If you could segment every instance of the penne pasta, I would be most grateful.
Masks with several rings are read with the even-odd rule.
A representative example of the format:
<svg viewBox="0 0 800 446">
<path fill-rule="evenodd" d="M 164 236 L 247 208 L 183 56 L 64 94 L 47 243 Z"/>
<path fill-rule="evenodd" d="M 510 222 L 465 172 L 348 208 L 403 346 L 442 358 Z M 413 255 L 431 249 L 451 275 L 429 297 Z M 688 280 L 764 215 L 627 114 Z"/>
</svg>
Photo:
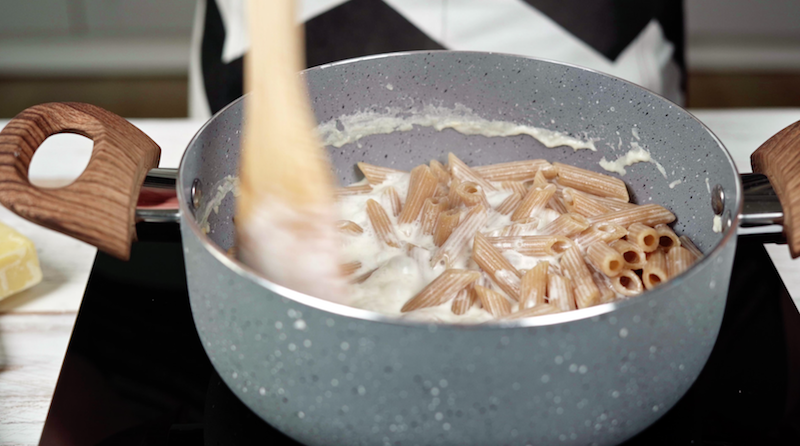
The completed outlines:
<svg viewBox="0 0 800 446">
<path fill-rule="evenodd" d="M 541 261 L 523 275 L 521 280 L 519 308 L 523 309 L 546 304 L 546 291 L 549 266 L 549 261 Z"/>
<path fill-rule="evenodd" d="M 548 161 L 540 159 L 517 161 L 475 167 L 473 170 L 482 177 L 489 181 L 517 181 L 524 182 L 533 180 L 536 173 L 543 168 L 551 166 Z"/>
<path fill-rule="evenodd" d="M 667 251 L 674 247 L 678 247 L 682 245 L 678 237 L 672 229 L 668 226 L 664 224 L 659 224 L 653 228 L 656 232 L 658 236 L 658 245 L 663 249 Z"/>
<path fill-rule="evenodd" d="M 461 216 L 461 211 L 457 209 L 452 209 L 440 213 L 434 228 L 434 243 L 437 247 L 441 247 L 450 236 L 452 232 L 459 224 Z"/>
<path fill-rule="evenodd" d="M 404 304 L 400 311 L 404 313 L 418 309 L 441 305 L 454 297 L 458 292 L 477 280 L 481 276 L 481 272 L 455 269 L 449 269 L 445 271 L 424 288 L 416 295 Z"/>
<path fill-rule="evenodd" d="M 501 250 L 512 250 L 527 256 L 556 256 L 561 254 L 568 249 L 574 246 L 574 241 L 564 236 L 542 235 L 540 236 L 505 236 L 487 237 L 486 240 L 495 248 Z"/>
<path fill-rule="evenodd" d="M 623 296 L 630 297 L 638 295 L 642 293 L 644 289 L 642 281 L 636 273 L 631 270 L 625 269 L 620 272 L 620 274 L 611 279 L 612 286 L 616 292 L 623 295 Z"/>
<path fill-rule="evenodd" d="M 609 222 L 618 224 L 622 226 L 627 227 L 635 223 L 639 223 L 650 226 L 654 226 L 658 224 L 662 224 L 670 223 L 675 220 L 674 214 L 662 206 L 654 204 L 647 204 L 605 214 L 587 218 L 591 223 L 604 222 Z"/>
<path fill-rule="evenodd" d="M 565 188 L 562 193 L 565 206 L 568 211 L 582 215 L 586 217 L 590 217 L 608 213 L 613 211 L 598 201 L 593 199 L 591 195 L 571 188 Z"/>
<path fill-rule="evenodd" d="M 460 182 L 467 181 L 473 182 L 479 184 L 486 191 L 495 191 L 496 189 L 492 184 L 470 168 L 453 153 L 448 153 L 448 162 L 450 169 L 451 178 L 458 178 Z M 451 183 L 451 188 L 453 187 Z"/>
<path fill-rule="evenodd" d="M 553 165 L 557 172 L 557 179 L 559 183 L 565 187 L 569 187 L 592 194 L 607 197 L 617 198 L 627 202 L 630 198 L 625 183 L 620 179 L 603 174 L 569 165 L 556 162 Z"/>
<path fill-rule="evenodd" d="M 531 307 L 514 312 L 498 318 L 500 320 L 515 320 L 557 313 L 563 311 L 556 306 L 549 304 L 542 304 L 532 307 Z"/>
<path fill-rule="evenodd" d="M 478 296 L 473 285 L 468 285 L 467 287 L 459 292 L 454 299 L 451 306 L 451 313 L 458 315 L 463 315 L 473 306 L 478 299 Z"/>
<path fill-rule="evenodd" d="M 336 222 L 336 227 L 339 232 L 343 234 L 352 235 L 359 235 L 364 233 L 363 228 L 354 222 L 347 220 L 341 220 Z"/>
<path fill-rule="evenodd" d="M 492 281 L 511 298 L 516 301 L 519 301 L 520 295 L 520 279 L 521 275 L 517 269 L 495 248 L 491 245 L 483 235 L 477 233 L 474 238 L 473 247 L 472 258 L 475 262 L 484 272 L 488 274 Z"/>
<path fill-rule="evenodd" d="M 346 263 L 340 265 L 340 270 L 343 276 L 347 276 L 351 275 L 360 269 L 363 264 L 359 261 L 354 261 Z"/>
<path fill-rule="evenodd" d="M 508 196 L 495 210 L 497 212 L 502 215 L 507 215 L 512 213 L 518 206 L 521 201 L 521 195 L 515 192 Z"/>
<path fill-rule="evenodd" d="M 547 206 L 551 209 L 561 214 L 565 214 L 569 212 L 564 202 L 562 194 L 557 190 L 553 197 L 549 200 Z"/>
<path fill-rule="evenodd" d="M 507 315 L 511 312 L 511 304 L 506 298 L 499 293 L 495 291 L 480 285 L 475 285 L 475 290 L 483 308 L 495 317 L 501 317 Z"/>
<path fill-rule="evenodd" d="M 515 221 L 525 218 L 533 217 L 538 212 L 545 207 L 545 206 L 555 193 L 556 187 L 549 183 L 545 188 L 531 188 L 528 192 L 512 215 L 510 220 Z"/>
<path fill-rule="evenodd" d="M 546 187 L 549 183 L 542 172 L 543 171 L 537 171 L 533 178 L 532 187 L 537 187 L 542 188 Z"/>
<path fill-rule="evenodd" d="M 694 255 L 690 251 L 683 247 L 679 246 L 675 246 L 668 251 L 666 255 L 667 270 L 667 274 L 670 280 L 679 275 L 690 267 L 694 263 L 695 259 Z"/>
<path fill-rule="evenodd" d="M 682 247 L 683 247 L 690 251 L 694 256 L 696 260 L 702 258 L 704 254 L 700 250 L 692 241 L 688 236 L 683 235 L 679 237 Z"/>
<path fill-rule="evenodd" d="M 516 181 L 501 181 L 500 184 L 500 190 L 509 190 L 513 192 L 518 193 L 523 198 L 527 193 L 528 189 L 522 182 Z"/>
<path fill-rule="evenodd" d="M 568 214 L 563 214 L 544 227 L 540 232 L 545 235 L 553 235 L 569 237 L 580 233 L 585 230 L 590 226 L 587 220 L 582 216 L 578 214 L 566 213 Z"/>
<path fill-rule="evenodd" d="M 451 177 L 448 171 L 439 161 L 435 160 L 430 160 L 430 166 L 431 172 L 435 175 L 439 183 L 445 185 L 449 184 Z"/>
<path fill-rule="evenodd" d="M 447 197 L 433 197 L 425 200 L 421 213 L 421 224 L 420 229 L 423 235 L 433 235 L 438 220 L 441 213 L 447 209 L 449 204 Z"/>
<path fill-rule="evenodd" d="M 573 291 L 572 281 L 568 278 L 557 274 L 549 274 L 547 283 L 548 303 L 559 309 L 559 311 L 568 311 L 577 309 L 575 298 Z"/>
<path fill-rule="evenodd" d="M 646 262 L 646 254 L 640 247 L 626 240 L 615 240 L 609 244 L 610 247 L 620 253 L 624 261 L 624 268 L 628 269 L 637 270 L 642 269 Z"/>
<path fill-rule="evenodd" d="M 617 294 L 611 282 L 612 279 L 602 273 L 598 271 L 594 271 L 592 276 L 595 283 L 600 291 L 599 303 L 608 303 L 613 301 L 617 299 Z"/>
<path fill-rule="evenodd" d="M 367 202 L 367 215 L 378 239 L 387 245 L 396 248 L 400 246 L 400 243 L 393 226 L 388 216 L 382 206 L 374 200 L 370 199 Z"/>
<path fill-rule="evenodd" d="M 411 171 L 407 196 L 406 201 L 398 218 L 398 224 L 406 224 L 411 223 L 417 220 L 424 204 L 425 200 L 432 197 L 438 184 L 436 177 L 432 174 L 429 167 L 425 165 L 421 165 L 416 167 Z"/>
<path fill-rule="evenodd" d="M 491 208 L 488 202 L 485 194 L 481 186 L 473 182 L 465 181 L 458 184 L 455 188 L 460 200 L 466 207 L 471 207 L 481 203 L 487 210 Z"/>
<path fill-rule="evenodd" d="M 669 277 L 668 275 L 666 257 L 664 253 L 660 248 L 647 255 L 647 261 L 643 268 L 642 275 L 642 281 L 646 289 L 652 289 L 662 283 L 667 281 Z"/>
<path fill-rule="evenodd" d="M 392 215 L 396 217 L 400 215 L 402 208 L 402 203 L 399 195 L 394 187 L 387 187 L 382 194 L 384 198 L 389 205 L 389 207 L 392 211 Z"/>
<path fill-rule="evenodd" d="M 460 207 L 462 204 L 460 197 L 457 190 L 457 187 L 460 182 L 458 178 L 453 177 L 450 184 L 448 192 L 448 197 L 450 209 L 454 209 Z"/>
<path fill-rule="evenodd" d="M 627 230 L 621 226 L 613 223 L 595 223 L 585 230 L 573 238 L 576 243 L 584 248 L 589 246 L 591 244 L 600 241 L 607 243 L 609 243 L 622 238 L 626 236 Z"/>
<path fill-rule="evenodd" d="M 627 240 L 633 243 L 642 249 L 645 253 L 652 252 L 658 248 L 659 242 L 658 233 L 652 228 L 640 223 L 634 223 L 628 227 L 628 231 Z"/>
<path fill-rule="evenodd" d="M 372 186 L 368 184 L 359 184 L 343 187 L 337 187 L 334 192 L 336 197 L 340 197 L 347 196 L 368 194 L 368 193 L 372 192 Z"/>
<path fill-rule="evenodd" d="M 586 258 L 602 273 L 609 277 L 613 277 L 619 274 L 624 265 L 624 260 L 621 254 L 605 243 L 601 242 L 595 242 L 587 247 L 586 252 Z"/>
<path fill-rule="evenodd" d="M 583 192 L 590 196 L 594 200 L 613 211 L 618 211 L 620 210 L 634 208 L 638 206 L 638 205 L 619 199 L 599 196 Z"/>
<path fill-rule="evenodd" d="M 592 279 L 592 275 L 583 258 L 578 247 L 575 246 L 565 251 L 561 258 L 561 268 L 573 283 L 574 288 L 575 300 L 578 308 L 585 308 L 595 305 L 599 302 L 600 292 L 597 286 Z"/>
<path fill-rule="evenodd" d="M 378 185 L 386 181 L 390 176 L 400 174 L 407 174 L 407 172 L 395 169 L 359 162 L 357 165 L 359 169 L 364 175 L 370 185 Z"/>
<path fill-rule="evenodd" d="M 547 166 L 540 169 L 544 176 L 547 180 L 551 180 L 556 178 L 558 173 L 555 167 L 551 164 L 550 166 Z"/>
<path fill-rule="evenodd" d="M 460 256 L 479 229 L 485 225 L 488 220 L 488 214 L 485 208 L 481 204 L 471 207 L 462 220 L 442 245 L 438 249 L 435 253 L 432 259 L 432 266 L 444 261 L 446 265 L 450 265 Z"/>
<path fill-rule="evenodd" d="M 502 228 L 497 236 L 514 236 L 519 235 L 525 232 L 529 232 L 537 230 L 539 223 L 539 218 L 532 218 L 524 219 Z"/>
</svg>

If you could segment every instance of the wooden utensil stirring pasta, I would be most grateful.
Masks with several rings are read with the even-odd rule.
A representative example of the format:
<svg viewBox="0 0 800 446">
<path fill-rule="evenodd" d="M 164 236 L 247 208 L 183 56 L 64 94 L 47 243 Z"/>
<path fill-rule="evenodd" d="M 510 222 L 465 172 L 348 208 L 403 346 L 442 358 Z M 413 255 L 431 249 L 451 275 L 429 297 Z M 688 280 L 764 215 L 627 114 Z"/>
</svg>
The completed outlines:
<svg viewBox="0 0 800 446">
<path fill-rule="evenodd" d="M 676 219 L 669 210 L 657 204 L 637 205 L 628 201 L 627 187 L 617 178 L 572 166 L 539 159 L 471 167 L 451 153 L 446 166 L 436 160 L 406 172 L 358 162 L 367 181 L 340 189 L 339 200 L 347 209 L 366 209 L 365 215 L 355 215 L 338 225 L 345 246 L 356 246 L 343 269 L 350 278 L 373 274 L 355 286 L 358 290 L 379 289 L 396 295 L 401 286 L 392 287 L 391 278 L 378 272 L 397 265 L 398 282 L 415 284 L 395 307 L 383 309 L 390 314 L 437 314 L 445 320 L 494 319 L 517 319 L 579 309 L 636 295 L 678 276 L 702 255 L 686 236 L 679 236 L 667 225 Z M 383 299 L 380 293 L 359 299 L 358 305 Z M 360 259 L 366 244 L 373 247 L 371 254 Z"/>
</svg>

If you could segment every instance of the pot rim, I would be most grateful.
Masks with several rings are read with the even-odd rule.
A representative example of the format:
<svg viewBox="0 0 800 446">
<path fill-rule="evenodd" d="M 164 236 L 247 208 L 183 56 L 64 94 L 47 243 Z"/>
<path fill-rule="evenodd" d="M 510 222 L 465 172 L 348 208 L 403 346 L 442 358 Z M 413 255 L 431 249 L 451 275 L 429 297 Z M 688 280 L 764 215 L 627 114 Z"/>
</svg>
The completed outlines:
<svg viewBox="0 0 800 446">
<path fill-rule="evenodd" d="M 652 291 L 646 291 L 637 296 L 591 307 L 565 312 L 515 320 L 493 321 L 477 324 L 440 323 L 395 317 L 322 299 L 281 286 L 261 276 L 245 265 L 229 256 L 200 229 L 185 193 L 183 174 L 186 159 L 199 137 L 214 120 L 246 98 L 246 94 L 227 105 L 212 116 L 193 136 L 181 158 L 178 175 L 177 192 L 181 218 L 205 249 L 222 264 L 238 275 L 274 293 L 304 305 L 340 316 L 370 321 L 407 326 L 422 326 L 461 329 L 497 329 L 547 326 L 586 319 L 614 312 L 620 308 L 643 303 Z M 701 126 L 719 146 L 736 177 L 735 190 L 736 205 L 729 227 L 724 231 L 722 239 L 698 262 L 676 278 L 656 288 L 660 291 L 664 287 L 679 287 L 688 275 L 697 270 L 699 266 L 711 263 L 736 234 L 743 205 L 742 184 L 736 166 L 730 153 L 721 141 L 705 124 L 684 108 L 660 95 L 624 79 L 589 68 L 548 59 L 496 52 L 437 50 L 395 52 L 365 56 L 325 64 L 303 70 L 301 75 L 314 71 L 376 59 L 391 58 L 434 53 L 455 53 L 469 55 L 490 55 L 525 59 L 574 68 L 616 80 L 646 91 L 653 96 L 669 103 L 685 113 Z"/>
</svg>

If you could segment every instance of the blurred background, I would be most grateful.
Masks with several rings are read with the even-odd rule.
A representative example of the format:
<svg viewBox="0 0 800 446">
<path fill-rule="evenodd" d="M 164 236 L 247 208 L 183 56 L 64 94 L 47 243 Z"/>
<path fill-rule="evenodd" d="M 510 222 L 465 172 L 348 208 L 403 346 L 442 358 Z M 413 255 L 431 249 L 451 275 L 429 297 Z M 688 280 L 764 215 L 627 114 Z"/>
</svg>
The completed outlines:
<svg viewBox="0 0 800 446">
<path fill-rule="evenodd" d="M 28 106 L 47 101 L 78 101 L 96 104 L 126 117 L 187 117 L 187 94 L 190 45 L 196 0 L 0 0 L 0 119 L 9 118 Z M 687 105 L 694 108 L 781 107 L 800 106 L 800 0 L 685 0 L 688 65 L 689 69 Z"/>
</svg>

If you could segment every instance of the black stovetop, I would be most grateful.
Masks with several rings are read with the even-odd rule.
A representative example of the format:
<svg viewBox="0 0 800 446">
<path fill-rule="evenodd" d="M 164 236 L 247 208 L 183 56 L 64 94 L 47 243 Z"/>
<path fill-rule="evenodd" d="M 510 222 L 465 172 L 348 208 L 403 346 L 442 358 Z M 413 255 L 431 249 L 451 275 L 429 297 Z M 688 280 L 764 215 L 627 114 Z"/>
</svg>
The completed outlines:
<svg viewBox="0 0 800 446">
<path fill-rule="evenodd" d="M 101 253 L 96 258 L 43 431 L 41 445 L 205 445 L 297 444 L 262 421 L 230 392 L 208 362 L 193 324 L 186 286 L 180 237 L 175 227 L 139 226 L 140 241 L 134 244 L 130 262 L 122 262 Z M 773 444 L 800 445 L 800 317 L 762 245 L 742 241 L 737 250 L 731 289 L 719 338 L 704 371 L 686 395 L 654 425 L 624 444 L 629 445 L 726 445 Z"/>
</svg>

